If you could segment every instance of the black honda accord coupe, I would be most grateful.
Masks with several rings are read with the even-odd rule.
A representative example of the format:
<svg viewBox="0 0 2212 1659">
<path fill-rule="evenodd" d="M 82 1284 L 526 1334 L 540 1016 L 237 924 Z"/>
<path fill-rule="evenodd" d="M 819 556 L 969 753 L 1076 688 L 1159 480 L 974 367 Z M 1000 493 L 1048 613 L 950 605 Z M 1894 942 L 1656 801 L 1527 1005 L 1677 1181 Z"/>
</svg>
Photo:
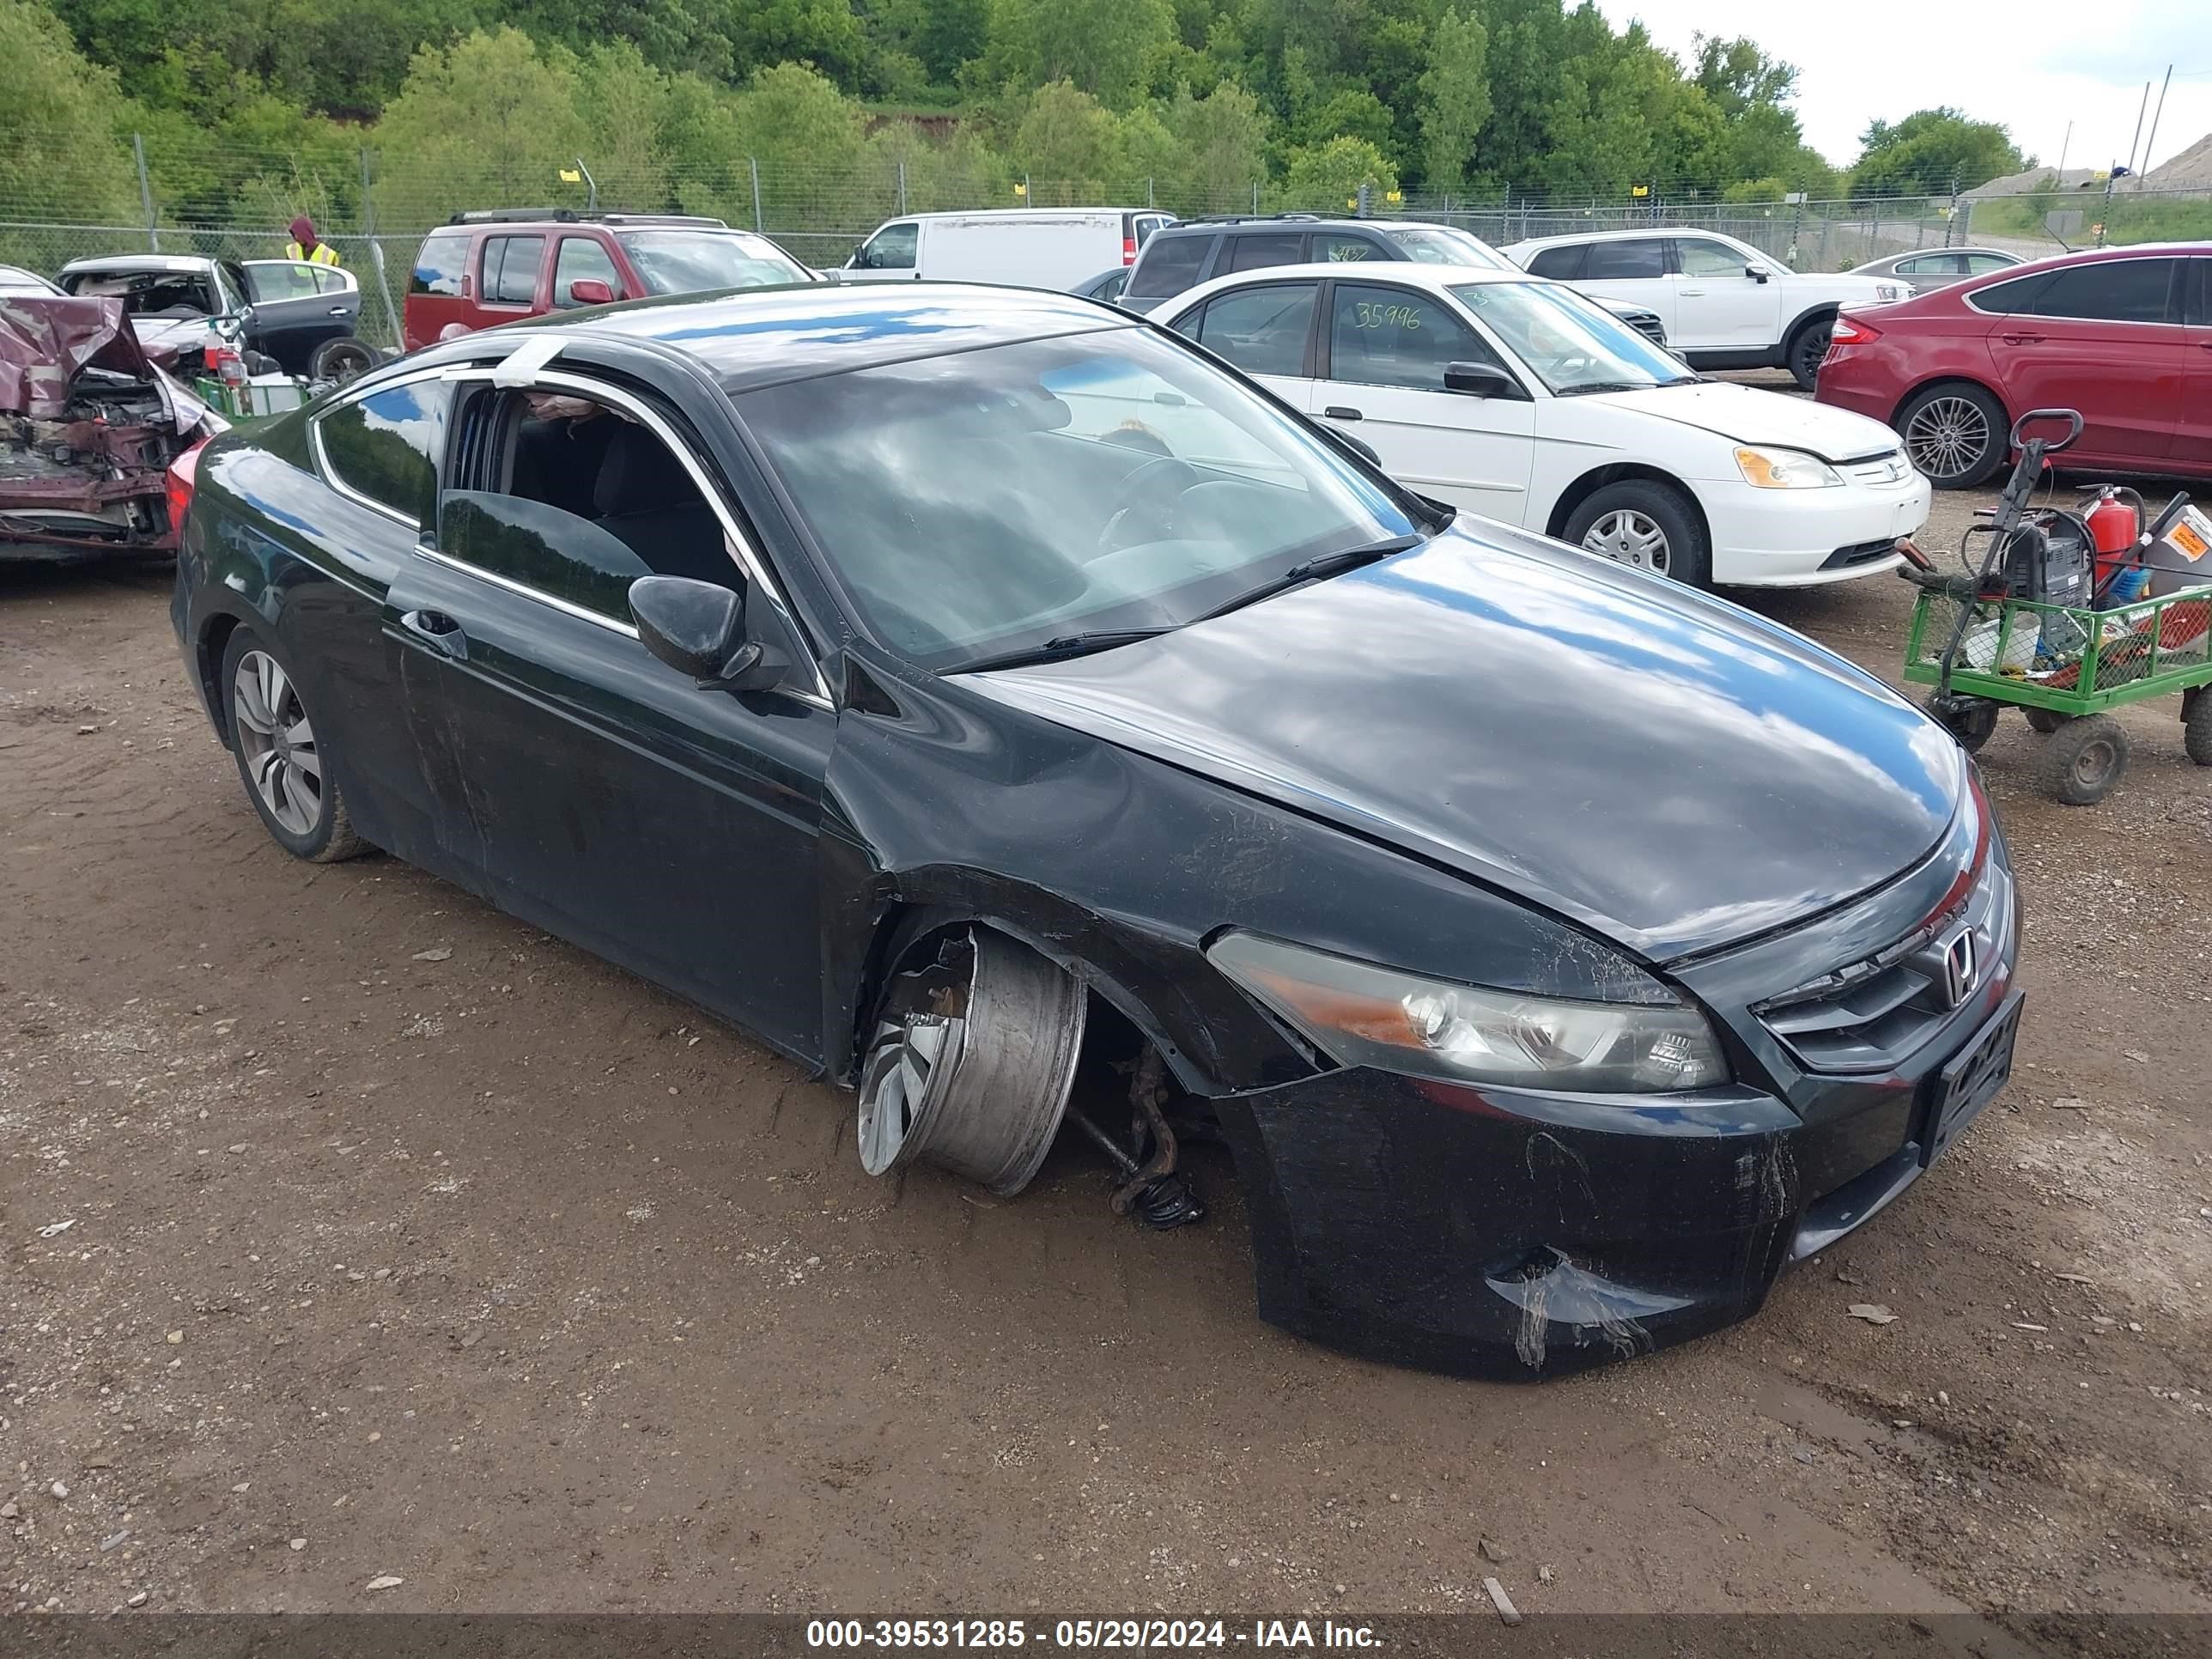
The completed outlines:
<svg viewBox="0 0 2212 1659">
<path fill-rule="evenodd" d="M 2018 907 L 2006 848 L 1970 764 L 1944 732 L 1874 679 L 1801 637 L 1729 605 L 1408 494 L 1358 451 L 1182 338 L 1109 307 L 1041 292 L 919 284 L 645 301 L 466 336 L 384 367 L 310 407 L 208 443 L 172 479 L 185 521 L 173 617 L 191 677 L 270 835 L 302 860 L 385 849 L 672 989 L 854 1091 L 857 1154 L 878 1175 L 922 1159 L 1010 1194 L 1032 1177 L 1103 1050 L 1133 1080 L 1121 1199 L 1168 1220 L 1178 1132 L 1224 1139 L 1248 1198 L 1262 1315 L 1298 1333 L 1387 1358 L 1479 1374 L 1537 1376 L 1643 1350 L 1745 1317 L 1784 1270 L 1896 1198 L 2003 1085 L 2018 1023 Z"/>
</svg>

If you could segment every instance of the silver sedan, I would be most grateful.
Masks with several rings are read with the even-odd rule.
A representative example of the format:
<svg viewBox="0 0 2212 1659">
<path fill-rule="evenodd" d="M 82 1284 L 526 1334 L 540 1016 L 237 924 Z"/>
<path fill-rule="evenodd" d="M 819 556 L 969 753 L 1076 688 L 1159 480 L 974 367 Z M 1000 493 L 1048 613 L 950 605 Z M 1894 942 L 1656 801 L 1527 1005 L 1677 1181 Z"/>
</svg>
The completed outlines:
<svg viewBox="0 0 2212 1659">
<path fill-rule="evenodd" d="M 1939 289 L 1973 276 L 1980 276 L 2025 262 L 2021 256 L 1998 249 L 1971 246 L 1912 251 L 1876 259 L 1853 268 L 1853 274 L 1904 280 L 1916 295 Z"/>
</svg>

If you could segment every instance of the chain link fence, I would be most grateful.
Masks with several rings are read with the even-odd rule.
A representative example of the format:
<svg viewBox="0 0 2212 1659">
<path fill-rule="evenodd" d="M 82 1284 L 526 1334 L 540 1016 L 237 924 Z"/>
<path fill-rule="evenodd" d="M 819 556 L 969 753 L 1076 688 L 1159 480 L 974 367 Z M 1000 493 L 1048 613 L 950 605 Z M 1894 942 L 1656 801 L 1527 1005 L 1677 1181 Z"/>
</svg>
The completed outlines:
<svg viewBox="0 0 2212 1659">
<path fill-rule="evenodd" d="M 1182 216 L 1291 212 L 1426 219 L 1462 227 L 1496 246 L 1581 231 L 1686 226 L 1724 232 L 1801 270 L 1838 270 L 1891 253 L 1977 242 L 2030 256 L 2059 251 L 2044 216 L 2055 211 L 2075 246 L 2105 238 L 2117 242 L 2212 233 L 2212 191 L 2098 193 L 2071 191 L 1976 200 L 1970 193 L 1778 203 L 1728 203 L 1714 186 L 1655 187 L 1639 200 L 1507 192 L 1482 197 L 1339 187 L 1298 190 L 1239 175 L 1048 179 L 1024 176 L 979 145 L 883 143 L 880 133 L 863 162 L 838 168 L 739 158 L 498 167 L 501 185 L 459 183 L 361 149 L 308 155 L 219 142 L 150 147 L 135 138 L 85 160 L 92 183 L 0 168 L 0 260 L 51 276 L 73 258 L 144 250 L 242 259 L 282 257 L 292 215 L 306 211 L 362 286 L 362 332 L 384 345 L 398 343 L 401 307 L 422 234 L 460 209 L 532 207 L 703 214 L 768 234 L 810 266 L 836 267 L 883 222 L 917 212 L 1079 205 L 1156 209 Z M 88 214 L 77 204 L 95 194 L 106 210 Z M 512 180 L 544 177 L 544 188 Z"/>
</svg>

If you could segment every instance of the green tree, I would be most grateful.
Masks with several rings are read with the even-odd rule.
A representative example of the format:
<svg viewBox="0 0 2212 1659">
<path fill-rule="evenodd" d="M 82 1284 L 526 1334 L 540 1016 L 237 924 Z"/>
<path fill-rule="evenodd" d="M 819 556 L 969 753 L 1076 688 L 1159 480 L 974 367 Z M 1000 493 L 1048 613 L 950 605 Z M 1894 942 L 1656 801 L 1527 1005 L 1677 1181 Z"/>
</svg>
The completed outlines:
<svg viewBox="0 0 2212 1659">
<path fill-rule="evenodd" d="M 584 152 L 592 136 L 581 112 L 582 88 L 574 56 L 557 46 L 544 52 L 521 31 L 503 27 L 491 33 L 474 33 L 449 49 L 422 48 L 375 133 L 380 163 L 376 190 L 379 225 L 386 230 L 420 227 L 441 220 L 457 209 L 539 204 L 556 197 L 558 171 Z"/>
<path fill-rule="evenodd" d="M 1692 33 L 1695 60 L 1692 77 L 1727 120 L 1734 120 L 1754 107 L 1783 106 L 1795 95 L 1797 68 L 1767 55 L 1756 43 L 1747 38 L 1726 40 L 1701 33 Z"/>
<path fill-rule="evenodd" d="M 1863 134 L 1863 153 L 1851 173 L 1850 191 L 1858 195 L 1944 194 L 1953 188 L 1968 189 L 1999 176 L 2023 170 L 2033 164 L 2012 143 L 2008 129 L 1998 124 L 1970 120 L 1961 111 L 1948 106 L 1916 112 L 1893 125 L 1876 118 Z"/>
<path fill-rule="evenodd" d="M 1060 205 L 1099 198 L 1116 174 L 1120 160 L 1121 131 L 1113 112 L 1064 78 L 1041 88 L 1030 97 L 1014 137 L 1012 154 L 1017 169 L 1030 178 L 1034 205 Z"/>
<path fill-rule="evenodd" d="M 1419 121 L 1425 184 L 1433 190 L 1455 190 L 1463 184 L 1477 137 L 1492 112 L 1486 61 L 1488 34 L 1480 21 L 1451 11 L 1438 20 L 1432 36 L 1427 64 L 1419 79 Z"/>
<path fill-rule="evenodd" d="M 1265 177 L 1269 122 L 1256 97 L 1239 84 L 1224 81 L 1200 99 L 1182 89 L 1166 108 L 1165 121 L 1179 144 L 1182 166 L 1173 188 L 1176 203 L 1185 211 L 1224 211 L 1248 207 L 1252 186 Z"/>
<path fill-rule="evenodd" d="M 926 18 L 915 40 L 917 54 L 933 83 L 951 86 L 963 64 L 983 56 L 988 43 L 991 14 L 990 0 L 924 0 Z"/>
<path fill-rule="evenodd" d="M 1376 200 L 1397 188 L 1397 174 L 1388 156 L 1376 144 L 1358 137 L 1341 137 L 1291 152 L 1280 194 L 1287 204 L 1297 209 L 1339 212 L 1356 199 L 1361 185 L 1367 185 Z"/>
<path fill-rule="evenodd" d="M 1115 111 L 1131 107 L 1147 92 L 1153 67 L 1170 58 L 1176 40 L 1174 12 L 1168 0 L 994 0 L 988 51 L 977 67 L 983 84 L 1018 92 L 1063 80 Z"/>
<path fill-rule="evenodd" d="M 64 26 L 44 6 L 24 0 L 0 0 L 0 218 L 46 219 L 61 216 L 111 224 L 136 222 L 138 215 L 133 163 L 122 133 L 129 112 L 113 71 L 85 63 Z"/>
</svg>

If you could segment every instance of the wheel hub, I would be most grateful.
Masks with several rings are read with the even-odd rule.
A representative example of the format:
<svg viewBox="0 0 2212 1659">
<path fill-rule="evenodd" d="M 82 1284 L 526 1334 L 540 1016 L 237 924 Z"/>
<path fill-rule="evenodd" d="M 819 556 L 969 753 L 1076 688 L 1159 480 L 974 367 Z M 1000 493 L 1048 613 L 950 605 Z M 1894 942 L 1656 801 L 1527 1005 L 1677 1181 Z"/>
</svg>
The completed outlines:
<svg viewBox="0 0 2212 1659">
<path fill-rule="evenodd" d="M 1620 563 L 1659 574 L 1668 574 L 1671 562 L 1669 544 L 1663 529 L 1650 516 L 1634 509 L 1620 509 L 1603 514 L 1589 526 L 1582 541 L 1583 548 Z"/>
<path fill-rule="evenodd" d="M 322 775 L 315 736 L 295 686 L 282 666 L 265 652 L 248 651 L 240 659 L 233 685 L 234 731 L 246 771 L 264 809 L 278 825 L 295 836 L 311 835 L 322 815 Z"/>
<path fill-rule="evenodd" d="M 1907 449 L 1916 465 L 1931 477 L 1947 478 L 1964 475 L 1982 458 L 1989 440 L 1989 424 L 1984 411 L 1965 397 L 1941 397 L 1932 399 L 1914 414 L 1905 430 Z"/>
</svg>

